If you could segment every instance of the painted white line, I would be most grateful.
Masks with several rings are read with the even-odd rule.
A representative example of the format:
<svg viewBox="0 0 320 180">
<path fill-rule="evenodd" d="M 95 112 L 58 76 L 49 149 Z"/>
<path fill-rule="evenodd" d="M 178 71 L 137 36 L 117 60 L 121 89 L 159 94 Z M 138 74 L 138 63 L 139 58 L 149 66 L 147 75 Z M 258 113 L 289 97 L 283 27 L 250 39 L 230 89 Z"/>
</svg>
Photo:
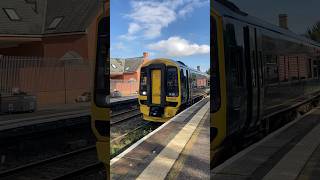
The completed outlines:
<svg viewBox="0 0 320 180">
<path fill-rule="evenodd" d="M 175 120 L 181 116 L 181 114 L 182 114 L 189 110 L 190 110 L 190 108 L 194 107 L 200 103 L 201 102 L 205 100 L 206 98 L 196 103 L 189 108 L 188 108 L 184 110 L 180 113 L 168 121 L 163 124 L 155 130 L 150 133 L 132 145 L 124 151 L 115 157 L 111 159 L 110 164 L 111 165 L 112 165 L 123 157 L 143 142 L 154 134 L 156 133 L 163 128 L 168 124 L 173 121 L 177 121 Z"/>
<path fill-rule="evenodd" d="M 301 116 L 295 120 L 287 124 L 281 128 L 274 132 L 270 134 L 260 141 L 250 146 L 243 150 L 215 168 L 210 171 L 213 172 L 213 177 L 221 171 L 226 167 L 230 165 L 239 159 L 246 155 L 258 146 L 262 144 L 272 138 L 279 134 L 290 127 L 297 122 L 307 116 L 314 112 L 314 111 L 318 109 L 319 108 L 314 108 L 316 109 L 313 109 L 307 113 Z M 212 173 L 211 174 L 212 176 Z"/>
<path fill-rule="evenodd" d="M 165 179 L 165 178 L 176 161 L 195 130 L 200 122 L 203 118 L 205 114 L 208 110 L 210 106 L 210 102 L 207 102 L 192 118 L 179 132 L 167 145 L 155 158 L 139 176 L 137 179 L 142 180 L 149 180 L 151 179 L 156 180 Z"/>
<path fill-rule="evenodd" d="M 305 164 L 311 155 L 318 146 L 320 143 L 320 124 L 319 124 L 310 132 L 298 143 L 283 157 L 282 158 L 263 179 L 264 180 L 271 180 L 275 179 L 288 180 L 294 180 L 296 179 L 303 168 Z"/>
</svg>

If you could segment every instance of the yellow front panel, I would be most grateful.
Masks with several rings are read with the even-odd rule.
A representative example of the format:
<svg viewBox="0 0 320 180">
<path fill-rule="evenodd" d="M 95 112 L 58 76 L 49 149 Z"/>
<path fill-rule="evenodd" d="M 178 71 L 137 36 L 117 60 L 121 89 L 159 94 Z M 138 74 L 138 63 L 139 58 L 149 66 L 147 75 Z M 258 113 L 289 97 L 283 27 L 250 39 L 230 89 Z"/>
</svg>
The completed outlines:
<svg viewBox="0 0 320 180">
<path fill-rule="evenodd" d="M 152 82 L 152 104 L 160 104 L 161 102 L 161 70 L 152 70 L 151 74 Z"/>
<path fill-rule="evenodd" d="M 220 109 L 216 112 L 212 114 L 211 115 L 211 127 L 214 127 L 218 129 L 217 135 L 211 144 L 211 160 L 213 159 L 216 154 L 214 153 L 220 150 L 221 148 L 222 143 L 225 139 L 227 134 L 226 129 L 227 131 L 227 126 L 226 122 L 227 122 L 226 116 L 227 112 L 227 106 L 226 101 L 227 103 L 226 85 L 225 66 L 224 59 L 223 38 L 223 31 L 222 26 L 223 28 L 222 20 L 221 16 L 220 16 L 214 11 L 210 14 L 216 19 L 217 23 L 218 52 L 214 52 L 214 53 L 218 53 L 219 64 L 220 80 L 220 90 L 221 102 Z"/>
</svg>

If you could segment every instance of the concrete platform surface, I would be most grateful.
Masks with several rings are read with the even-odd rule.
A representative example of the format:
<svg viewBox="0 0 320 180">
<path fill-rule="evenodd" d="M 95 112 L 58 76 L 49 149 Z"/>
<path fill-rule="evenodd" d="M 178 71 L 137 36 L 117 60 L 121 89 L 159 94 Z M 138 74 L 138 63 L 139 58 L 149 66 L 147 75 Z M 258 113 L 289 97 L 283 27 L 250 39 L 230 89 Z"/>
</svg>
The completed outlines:
<svg viewBox="0 0 320 180">
<path fill-rule="evenodd" d="M 208 110 L 195 131 L 189 141 L 186 145 L 183 151 L 168 174 L 166 179 L 177 179 L 181 180 L 192 179 L 210 179 L 210 145 L 209 147 L 210 141 L 210 113 Z"/>
<path fill-rule="evenodd" d="M 257 143 L 252 145 L 234 156 L 219 166 L 211 170 L 211 179 L 218 180 L 233 180 L 252 179 L 275 180 L 315 179 L 320 179 L 320 107 L 317 107 L 301 117 L 293 121 L 276 131 Z"/>
<path fill-rule="evenodd" d="M 137 142 L 119 155 L 111 160 L 111 179 L 165 179 L 167 175 L 174 166 L 176 161 L 184 151 L 186 145 L 192 136 L 197 130 L 198 125 L 201 124 L 202 120 L 209 109 L 209 98 L 206 98 L 173 118 L 142 139 Z M 209 148 L 208 144 L 205 145 Z"/>
</svg>

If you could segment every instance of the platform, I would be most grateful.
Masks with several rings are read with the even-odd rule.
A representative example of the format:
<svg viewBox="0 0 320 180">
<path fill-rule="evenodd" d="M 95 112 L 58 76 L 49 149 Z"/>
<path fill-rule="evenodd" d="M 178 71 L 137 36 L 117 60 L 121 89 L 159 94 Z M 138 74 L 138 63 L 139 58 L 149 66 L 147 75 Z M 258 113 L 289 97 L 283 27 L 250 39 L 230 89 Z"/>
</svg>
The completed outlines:
<svg viewBox="0 0 320 180">
<path fill-rule="evenodd" d="M 301 179 L 316 180 L 320 179 L 320 107 L 318 107 L 293 121 L 254 144 L 242 151 L 212 170 L 211 171 L 211 178 L 217 180 L 242 180 L 246 179 L 281 180 L 292 180 Z"/>
<path fill-rule="evenodd" d="M 89 106 L 92 104 L 88 103 L 80 103 L 51 106 L 45 107 L 35 112 L 29 113 L 10 114 L 6 114 L 0 115 L 0 139 L 6 138 L 14 136 L 22 135 L 26 133 L 31 133 L 39 131 L 44 131 L 61 127 L 71 126 L 75 124 L 88 123 L 90 120 L 91 107 Z M 128 103 L 137 103 L 137 96 L 128 96 L 130 97 L 112 98 L 111 101 L 111 106 L 117 106 L 118 108 Z"/>
<path fill-rule="evenodd" d="M 112 98 L 110 99 L 110 103 L 114 105 L 115 104 L 121 103 L 122 102 L 135 101 L 137 100 L 137 96 L 126 96 L 124 97 Z"/>
<path fill-rule="evenodd" d="M 131 146 L 126 150 L 111 160 L 111 179 L 152 179 L 152 180 L 168 178 L 181 179 L 208 179 L 210 173 L 209 168 L 210 150 L 208 145 L 209 143 L 209 98 L 206 98 L 180 113 L 176 116 Z"/>
</svg>

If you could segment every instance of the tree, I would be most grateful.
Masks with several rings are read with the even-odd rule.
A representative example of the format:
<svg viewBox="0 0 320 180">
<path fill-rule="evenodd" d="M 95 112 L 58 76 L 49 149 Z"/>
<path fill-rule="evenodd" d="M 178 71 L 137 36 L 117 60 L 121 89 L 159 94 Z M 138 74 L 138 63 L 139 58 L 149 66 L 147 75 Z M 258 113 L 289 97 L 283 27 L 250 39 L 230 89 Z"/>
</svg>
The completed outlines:
<svg viewBox="0 0 320 180">
<path fill-rule="evenodd" d="M 320 21 L 318 22 L 311 27 L 313 28 L 308 28 L 308 29 L 305 35 L 306 37 L 318 42 L 320 42 Z"/>
<path fill-rule="evenodd" d="M 210 74 L 210 67 L 206 72 L 209 76 Z"/>
</svg>

